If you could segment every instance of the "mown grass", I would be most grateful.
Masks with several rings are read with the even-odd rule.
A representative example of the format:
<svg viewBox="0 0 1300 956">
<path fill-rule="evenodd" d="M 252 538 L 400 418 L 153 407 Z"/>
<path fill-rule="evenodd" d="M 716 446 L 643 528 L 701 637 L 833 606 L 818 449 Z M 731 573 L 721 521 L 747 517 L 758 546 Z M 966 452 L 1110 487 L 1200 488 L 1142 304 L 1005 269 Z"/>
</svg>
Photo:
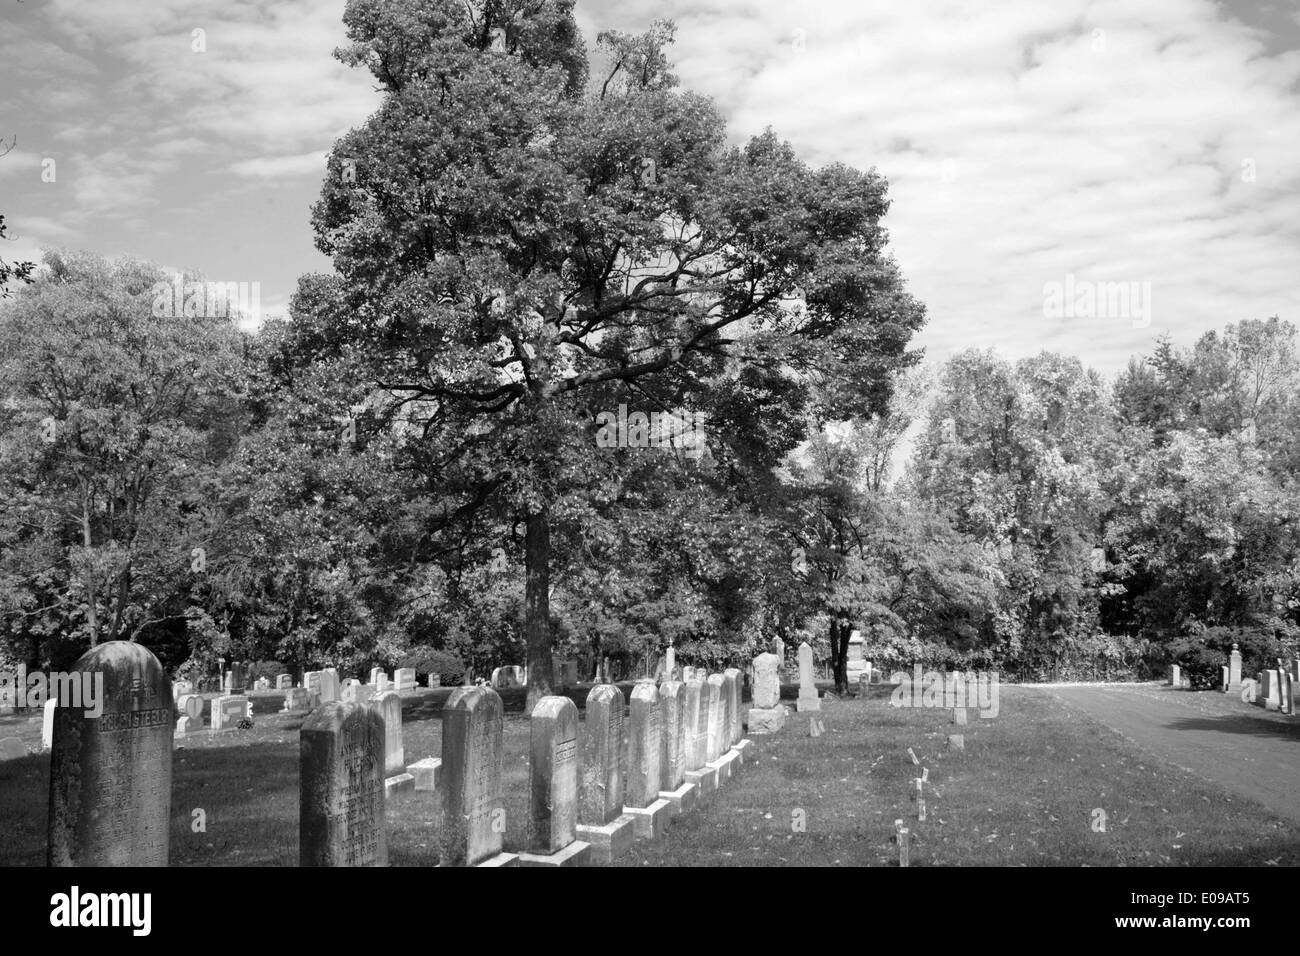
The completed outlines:
<svg viewBox="0 0 1300 956">
<path fill-rule="evenodd" d="M 893 820 L 901 817 L 912 832 L 911 865 L 1300 865 L 1300 830 L 1251 802 L 1233 798 L 1170 765 L 1144 756 L 1115 734 L 1086 718 L 1068 717 L 1055 699 L 1029 688 L 1003 687 L 999 717 L 954 728 L 947 711 L 890 708 L 887 688 L 874 689 L 870 699 L 825 700 L 820 714 L 826 733 L 810 738 L 808 714 L 793 714 L 780 734 L 752 737 L 751 760 L 704 807 L 675 819 L 667 837 L 653 844 L 639 842 L 617 865 L 683 865 L 897 865 Z M 279 694 L 258 697 L 254 729 L 178 740 L 174 765 L 171 860 L 174 865 L 297 865 L 298 731 L 303 715 L 279 715 Z M 35 755 L 0 764 L 0 864 L 44 865 L 49 756 Z M 437 802 L 434 794 L 410 791 L 390 797 L 386 811 L 391 864 L 429 866 L 437 862 Z M 528 729 L 521 691 L 507 691 L 503 762 L 508 851 L 525 847 L 528 803 Z M 413 694 L 404 699 L 404 742 L 408 763 L 440 752 L 443 691 Z M 929 771 L 926 823 L 917 822 L 913 779 L 921 774 L 906 752 L 910 746 Z M 27 725 L 5 717 L 0 736 L 40 735 L 39 718 Z M 965 753 L 944 749 L 949 732 L 965 733 Z M 1105 834 L 1090 829 L 1094 807 L 1108 814 Z M 204 810 L 206 829 L 196 833 L 194 810 Z"/>
</svg>

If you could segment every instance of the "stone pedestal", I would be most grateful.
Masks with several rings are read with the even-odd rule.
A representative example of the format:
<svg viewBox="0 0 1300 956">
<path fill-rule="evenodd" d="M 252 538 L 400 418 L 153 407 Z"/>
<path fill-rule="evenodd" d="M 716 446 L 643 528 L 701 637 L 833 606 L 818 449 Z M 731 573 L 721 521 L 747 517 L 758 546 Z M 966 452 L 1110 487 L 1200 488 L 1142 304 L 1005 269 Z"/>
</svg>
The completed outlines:
<svg viewBox="0 0 1300 956">
<path fill-rule="evenodd" d="M 673 808 L 674 814 L 687 812 L 695 806 L 696 800 L 696 789 L 692 784 L 684 783 L 673 791 L 663 791 L 659 792 L 659 798 L 668 801 Z"/>
<path fill-rule="evenodd" d="M 657 799 L 644 808 L 625 807 L 625 815 L 632 819 L 636 837 L 640 839 L 657 839 L 666 834 L 668 824 L 672 815 L 669 800 Z"/>
<path fill-rule="evenodd" d="M 438 758 L 429 757 L 411 764 L 408 768 L 414 779 L 414 789 L 418 791 L 433 791 L 437 789 L 438 779 L 442 761 Z"/>
<path fill-rule="evenodd" d="M 519 853 L 516 865 L 523 867 L 574 867 L 587 865 L 591 857 L 591 846 L 583 841 L 575 840 L 552 854 Z"/>
<path fill-rule="evenodd" d="M 599 825 L 578 824 L 577 829 L 577 839 L 590 845 L 590 861 L 594 863 L 607 864 L 620 857 L 632 846 L 635 837 L 634 822 L 630 816 L 621 815 L 610 823 Z"/>
<path fill-rule="evenodd" d="M 768 734 L 775 733 L 783 728 L 788 712 L 784 706 L 779 706 L 769 709 L 751 707 L 748 711 L 748 732 L 752 734 Z"/>
<path fill-rule="evenodd" d="M 717 790 L 718 786 L 717 770 L 706 766 L 700 769 L 686 772 L 686 780 L 697 788 L 698 799 L 704 799 Z"/>
</svg>

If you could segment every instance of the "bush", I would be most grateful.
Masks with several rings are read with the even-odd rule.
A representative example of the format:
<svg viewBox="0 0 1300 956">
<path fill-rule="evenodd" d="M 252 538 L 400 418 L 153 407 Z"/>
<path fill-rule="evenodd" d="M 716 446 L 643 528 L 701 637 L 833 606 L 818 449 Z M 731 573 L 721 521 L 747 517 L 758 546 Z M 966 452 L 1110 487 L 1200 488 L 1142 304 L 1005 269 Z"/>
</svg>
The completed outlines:
<svg viewBox="0 0 1300 956">
<path fill-rule="evenodd" d="M 417 673 L 438 675 L 444 685 L 458 685 L 463 681 L 466 666 L 462 659 L 453 653 L 438 649 L 419 649 L 407 655 L 400 666 L 415 669 Z"/>
<path fill-rule="evenodd" d="M 1227 654 L 1215 647 L 1208 646 L 1204 640 L 1204 635 L 1177 638 L 1167 646 L 1174 663 L 1180 666 L 1182 675 L 1193 689 L 1213 689 L 1222 687 L 1222 668 L 1228 661 Z"/>
</svg>

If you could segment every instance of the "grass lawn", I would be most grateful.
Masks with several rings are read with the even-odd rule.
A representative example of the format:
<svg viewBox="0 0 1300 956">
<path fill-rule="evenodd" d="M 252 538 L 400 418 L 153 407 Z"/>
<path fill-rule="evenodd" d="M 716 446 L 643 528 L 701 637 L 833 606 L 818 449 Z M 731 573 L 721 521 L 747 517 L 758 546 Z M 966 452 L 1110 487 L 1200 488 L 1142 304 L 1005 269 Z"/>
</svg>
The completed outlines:
<svg viewBox="0 0 1300 956">
<path fill-rule="evenodd" d="M 811 739 L 806 715 L 793 714 L 779 735 L 752 737 L 751 760 L 702 808 L 675 819 L 666 838 L 655 844 L 638 843 L 617 865 L 896 865 L 893 820 L 901 817 L 912 832 L 911 865 L 1300 865 L 1300 830 L 1258 806 L 1202 785 L 1185 772 L 1140 754 L 1116 734 L 1085 718 L 1069 718 L 1053 698 L 1032 688 L 1002 687 L 1000 716 L 982 721 L 973 710 L 966 728 L 951 727 L 947 711 L 890 708 L 887 688 L 874 688 L 871 699 L 825 700 L 821 714 L 826 733 Z M 255 728 L 177 741 L 174 767 L 171 860 L 174 865 L 297 865 L 298 736 L 302 715 L 279 715 L 282 694 L 255 695 Z M 44 865 L 49 756 L 39 754 L 0 764 L 0 865 Z M 528 808 L 528 728 L 521 690 L 507 690 L 503 761 L 508 850 L 523 848 Z M 392 865 L 430 865 L 436 862 L 436 795 L 409 791 L 390 798 L 387 808 L 389 854 Z M 404 696 L 404 744 L 408 763 L 441 752 L 439 711 L 448 689 Z M 910 746 L 928 769 L 927 822 L 917 823 L 913 779 L 920 774 L 906 753 Z M 39 746 L 40 719 L 0 718 L 0 736 L 17 736 Z M 965 732 L 965 754 L 946 752 L 946 736 L 953 731 Z M 1107 833 L 1092 832 L 1089 825 L 1094 807 L 1107 811 Z M 206 832 L 191 832 L 192 813 L 201 808 L 206 813 Z"/>
</svg>

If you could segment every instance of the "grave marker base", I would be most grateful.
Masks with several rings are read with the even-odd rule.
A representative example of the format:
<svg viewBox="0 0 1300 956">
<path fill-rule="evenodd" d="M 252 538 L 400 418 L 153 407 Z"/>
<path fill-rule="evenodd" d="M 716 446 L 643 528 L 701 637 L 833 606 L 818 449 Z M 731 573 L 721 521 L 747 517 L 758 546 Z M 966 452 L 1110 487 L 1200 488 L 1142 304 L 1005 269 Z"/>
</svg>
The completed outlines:
<svg viewBox="0 0 1300 956">
<path fill-rule="evenodd" d="M 687 782 L 697 787 L 698 799 L 704 799 L 719 788 L 717 770 L 708 766 L 699 770 L 687 771 L 686 776 Z"/>
<path fill-rule="evenodd" d="M 516 866 L 524 867 L 577 867 L 589 865 L 591 846 L 587 843 L 580 840 L 576 840 L 552 854 L 544 855 L 525 853 L 518 854 Z"/>
<path fill-rule="evenodd" d="M 665 799 L 658 799 L 645 808 L 624 807 L 624 815 L 632 819 L 636 838 L 654 840 L 666 835 L 669 822 L 672 816 L 670 803 Z"/>
<path fill-rule="evenodd" d="M 409 773 L 404 773 L 392 776 L 385 779 L 385 794 L 415 789 L 415 777 Z"/>
<path fill-rule="evenodd" d="M 635 837 L 634 822 L 630 816 L 622 815 L 607 825 L 597 826 L 577 824 L 577 839 L 590 845 L 590 860 L 595 863 L 606 864 L 623 855 L 632 845 Z"/>
<path fill-rule="evenodd" d="M 672 808 L 673 815 L 689 811 L 695 806 L 696 798 L 696 789 L 694 785 L 687 783 L 672 791 L 659 791 L 659 798 L 668 801 Z"/>
<path fill-rule="evenodd" d="M 758 735 L 776 733 L 782 729 L 788 712 L 784 706 L 779 706 L 769 709 L 751 707 L 748 712 L 748 732 Z"/>
<path fill-rule="evenodd" d="M 433 791 L 437 789 L 438 778 L 442 762 L 440 758 L 428 757 L 408 766 L 408 771 L 414 776 L 414 788 L 418 791 Z"/>
</svg>

